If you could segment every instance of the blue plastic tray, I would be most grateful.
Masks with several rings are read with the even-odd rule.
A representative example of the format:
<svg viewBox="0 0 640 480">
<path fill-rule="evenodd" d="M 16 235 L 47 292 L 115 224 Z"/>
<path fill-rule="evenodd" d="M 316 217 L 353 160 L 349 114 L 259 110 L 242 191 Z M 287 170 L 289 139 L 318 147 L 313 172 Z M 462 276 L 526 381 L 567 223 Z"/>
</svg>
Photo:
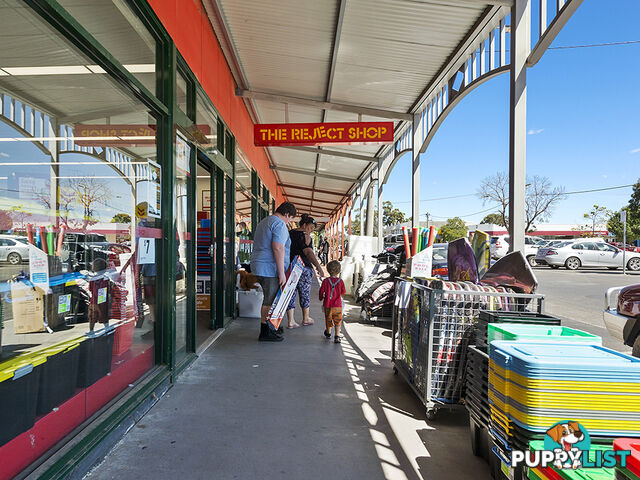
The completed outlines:
<svg viewBox="0 0 640 480">
<path fill-rule="evenodd" d="M 497 365 L 529 378 L 551 378 L 566 377 L 577 381 L 582 380 L 607 381 L 614 382 L 621 381 L 640 382 L 640 358 L 632 357 L 598 345 L 588 345 L 576 343 L 539 343 L 499 341 L 493 341 L 490 347 L 490 357 Z"/>
</svg>

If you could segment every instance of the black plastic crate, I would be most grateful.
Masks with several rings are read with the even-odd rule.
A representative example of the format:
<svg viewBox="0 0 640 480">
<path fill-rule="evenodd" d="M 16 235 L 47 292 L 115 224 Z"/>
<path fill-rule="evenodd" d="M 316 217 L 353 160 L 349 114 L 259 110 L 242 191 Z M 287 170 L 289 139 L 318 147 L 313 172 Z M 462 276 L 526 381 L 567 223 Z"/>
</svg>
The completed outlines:
<svg viewBox="0 0 640 480">
<path fill-rule="evenodd" d="M 36 414 L 41 415 L 48 413 L 54 408 L 59 406 L 75 394 L 77 381 L 80 358 L 81 345 L 47 357 L 47 361 L 42 366 L 42 371 L 40 376 L 39 391 Z"/>
<path fill-rule="evenodd" d="M 42 369 L 40 365 L 34 367 L 28 366 L 17 369 L 13 377 L 0 382 L 0 446 L 4 444 L 33 427 L 35 420 L 40 376 Z"/>
<path fill-rule="evenodd" d="M 107 327 L 97 333 L 92 333 L 87 335 L 87 339 L 80 344 L 79 365 L 77 379 L 77 387 L 86 388 L 111 372 L 111 366 L 114 337 L 114 328 Z"/>
</svg>

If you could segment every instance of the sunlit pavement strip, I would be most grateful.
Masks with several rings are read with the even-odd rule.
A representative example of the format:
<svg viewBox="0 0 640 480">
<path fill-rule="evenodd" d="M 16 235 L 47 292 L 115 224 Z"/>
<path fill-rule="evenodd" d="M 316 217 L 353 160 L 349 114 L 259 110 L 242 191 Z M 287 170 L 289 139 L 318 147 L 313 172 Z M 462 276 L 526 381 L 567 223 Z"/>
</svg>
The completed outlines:
<svg viewBox="0 0 640 480">
<path fill-rule="evenodd" d="M 379 420 L 377 415 L 370 404 L 370 400 L 360 380 L 357 367 L 352 360 L 364 361 L 362 357 L 353 349 L 350 343 L 345 339 L 341 345 L 352 381 L 358 398 L 362 401 L 362 409 L 364 417 L 372 427 L 369 431 L 379 457 L 384 474 L 387 479 L 407 479 L 406 475 L 400 468 L 400 464 L 395 454 L 391 449 L 387 436 L 382 432 L 375 429 Z M 390 409 L 382 403 L 382 407 L 388 422 L 403 450 L 409 459 L 416 475 L 420 476 L 419 468 L 415 459 L 422 456 L 430 456 L 416 432 L 420 429 L 425 427 L 425 423 L 411 418 L 396 411 Z M 345 325 L 345 330 L 349 331 L 349 326 Z M 367 359 L 374 363 L 372 358 Z M 380 365 L 376 360 L 375 364 Z"/>
</svg>

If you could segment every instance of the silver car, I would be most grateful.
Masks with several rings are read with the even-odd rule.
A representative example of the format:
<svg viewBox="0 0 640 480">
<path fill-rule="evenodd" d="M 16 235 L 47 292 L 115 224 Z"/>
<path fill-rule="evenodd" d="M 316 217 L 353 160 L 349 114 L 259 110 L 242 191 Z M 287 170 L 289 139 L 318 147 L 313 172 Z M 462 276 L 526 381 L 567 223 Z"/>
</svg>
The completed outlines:
<svg viewBox="0 0 640 480">
<path fill-rule="evenodd" d="M 565 265 L 566 269 L 575 270 L 581 267 L 606 267 L 610 269 L 615 269 L 623 266 L 623 252 L 618 248 L 601 241 L 593 240 L 587 241 L 570 241 L 564 242 L 552 248 L 540 248 L 536 257 L 536 263 L 544 265 L 548 265 L 552 268 L 558 268 Z M 634 271 L 640 270 L 640 254 L 632 252 L 626 252 L 627 269 Z"/>
<path fill-rule="evenodd" d="M 5 261 L 13 265 L 17 265 L 21 264 L 23 260 L 28 260 L 29 256 L 29 248 L 26 238 L 12 235 L 0 235 L 0 261 Z"/>
</svg>

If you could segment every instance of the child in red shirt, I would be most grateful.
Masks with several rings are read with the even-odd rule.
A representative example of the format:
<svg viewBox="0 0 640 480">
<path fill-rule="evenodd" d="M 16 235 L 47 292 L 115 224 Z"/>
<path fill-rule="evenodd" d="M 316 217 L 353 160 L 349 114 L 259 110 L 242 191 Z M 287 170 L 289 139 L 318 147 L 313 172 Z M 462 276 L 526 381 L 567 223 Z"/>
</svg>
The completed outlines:
<svg viewBox="0 0 640 480">
<path fill-rule="evenodd" d="M 345 286 L 343 282 L 338 276 L 341 270 L 341 264 L 337 261 L 333 260 L 327 264 L 327 270 L 330 276 L 324 279 L 319 290 L 319 299 L 323 301 L 324 313 L 325 314 L 326 328 L 324 334 L 327 339 L 331 339 L 331 328 L 335 329 L 334 343 L 341 343 L 340 331 L 342 319 L 342 297 L 346 292 Z"/>
</svg>

